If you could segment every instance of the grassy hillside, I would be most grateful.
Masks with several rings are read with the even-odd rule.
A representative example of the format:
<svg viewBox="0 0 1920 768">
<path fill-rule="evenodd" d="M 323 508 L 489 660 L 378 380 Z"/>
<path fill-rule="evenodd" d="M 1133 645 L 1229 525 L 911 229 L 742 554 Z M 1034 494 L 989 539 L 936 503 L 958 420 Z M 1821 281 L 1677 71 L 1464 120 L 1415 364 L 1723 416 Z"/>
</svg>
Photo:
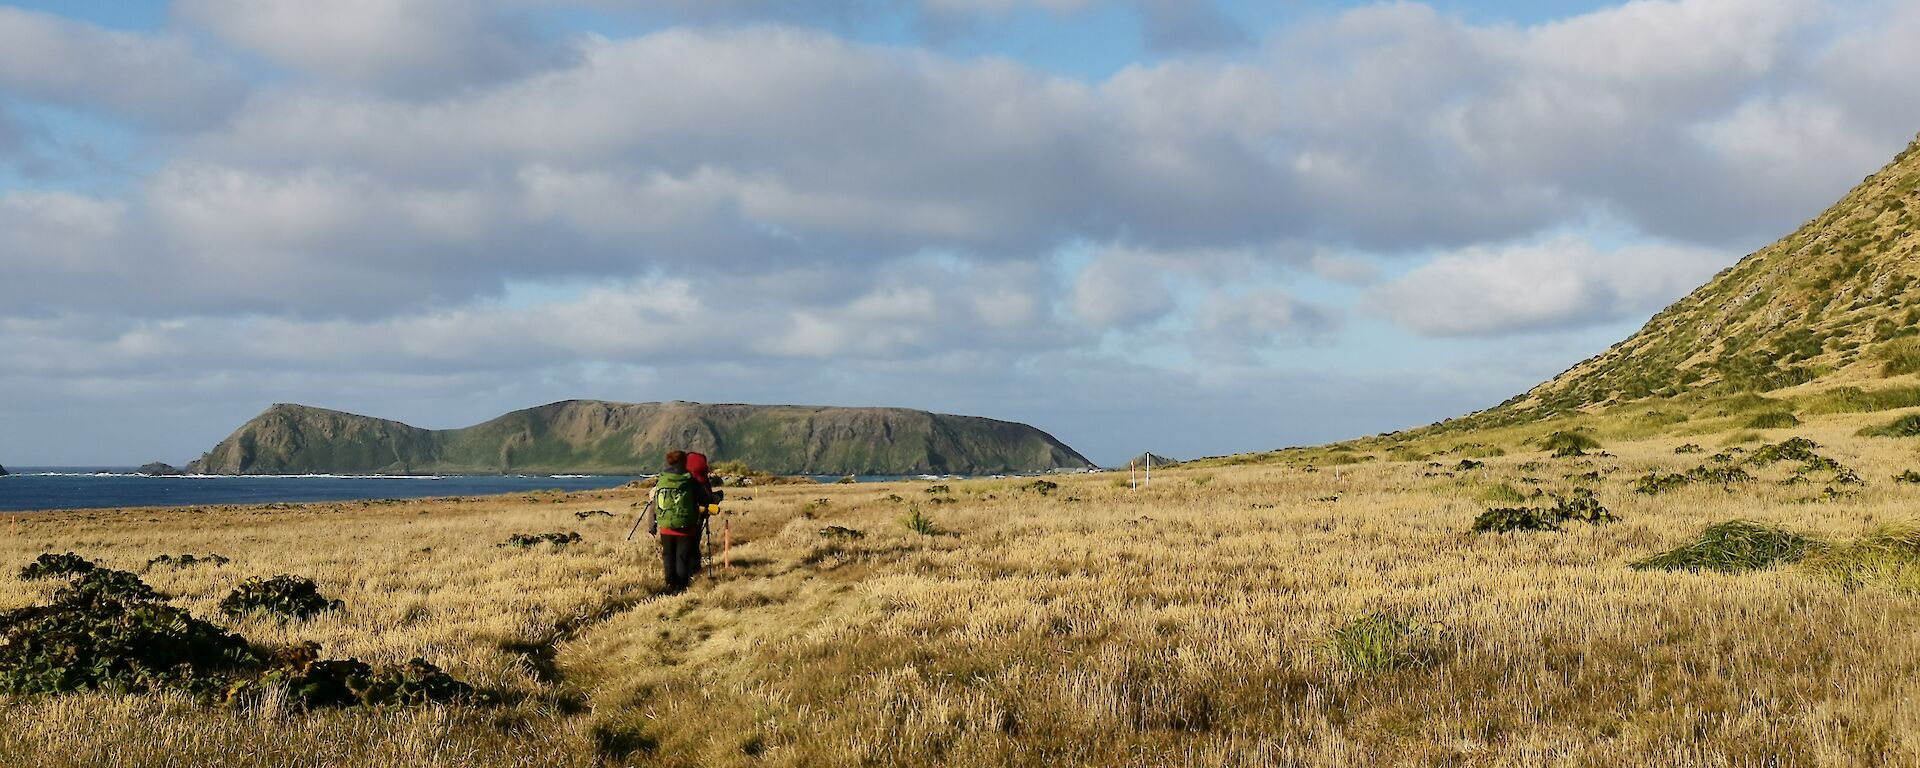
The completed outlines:
<svg viewBox="0 0 1920 768">
<path fill-rule="evenodd" d="M 1886 416 L 1843 413 L 1764 433 L 1770 446 L 1800 435 L 1863 483 L 1825 492 L 1839 471 L 1754 461 L 1760 442 L 1682 452 L 1700 437 L 1609 441 L 1586 456 L 1560 458 L 1517 446 L 1476 466 L 1454 458 L 1170 468 L 1136 494 L 1120 473 L 1022 480 L 736 488 L 731 508 L 732 570 L 712 569 L 687 594 L 662 594 L 656 544 L 624 541 L 639 491 L 251 508 L 29 514 L 0 546 L 0 611 L 44 603 L 58 584 L 14 580 L 13 570 L 43 552 L 75 551 L 108 566 L 136 571 L 180 606 L 262 643 L 320 642 L 328 654 L 393 665 L 418 655 L 497 697 L 492 704 L 358 710 L 302 709 L 278 694 L 230 707 L 163 693 L 0 697 L 0 764 L 25 768 L 84 765 L 885 766 L 1902 765 L 1920 762 L 1913 670 L 1919 661 L 1920 536 L 1872 538 L 1886 526 L 1911 523 L 1920 485 L 1892 479 L 1920 468 L 1913 439 L 1856 436 Z M 1816 554 L 1745 573 L 1634 570 L 1629 564 L 1693 541 L 1708 524 L 1744 517 L 1811 537 Z M 247 576 L 308 575 L 345 607 L 304 620 L 221 616 L 215 604 Z M 1542 507 L 1585 487 L 1615 522 L 1566 522 L 1559 532 L 1469 533 L 1489 509 Z M 1692 481 L 1652 493 L 1639 491 L 1644 476 L 1691 475 L 1702 467 L 1738 467 L 1751 481 Z M 158 554 L 223 553 L 225 566 L 142 567 Z M 579 544 L 497 547 L 512 534 L 573 531 Z M 917 508 L 933 536 L 902 523 Z"/>
<path fill-rule="evenodd" d="M 616 474 L 658 471 L 660 456 L 670 449 L 702 451 L 719 460 L 738 460 L 768 472 L 800 474 L 1002 473 L 1088 467 L 1088 460 L 1045 433 L 1023 424 L 907 410 L 679 403 L 627 404 L 592 401 L 567 401 L 511 413 L 473 427 L 432 432 L 394 422 L 297 405 L 277 404 L 236 431 L 191 468 L 208 473 L 257 474 L 320 472 L 441 473 L 574 472 Z"/>
<path fill-rule="evenodd" d="M 1786 390 L 1801 392 L 1848 386 L 1870 391 L 1920 373 L 1920 239 L 1920 142 L 1915 143 L 1824 213 L 1780 241 L 1749 256 L 1652 318 L 1638 333 L 1526 393 L 1490 410 L 1449 424 L 1457 430 L 1509 425 L 1577 412 L 1592 412 L 1622 403 L 1680 398 L 1696 401 Z"/>
</svg>

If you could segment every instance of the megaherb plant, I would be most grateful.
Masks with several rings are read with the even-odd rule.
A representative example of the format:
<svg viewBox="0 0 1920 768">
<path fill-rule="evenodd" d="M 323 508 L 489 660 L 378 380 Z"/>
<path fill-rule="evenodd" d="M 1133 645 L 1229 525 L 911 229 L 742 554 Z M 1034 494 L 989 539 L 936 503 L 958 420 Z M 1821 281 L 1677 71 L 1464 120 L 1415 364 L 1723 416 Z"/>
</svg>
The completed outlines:
<svg viewBox="0 0 1920 768">
<path fill-rule="evenodd" d="M 178 692 L 206 701 L 245 702 L 273 690 L 282 691 L 289 700 L 306 707 L 409 704 L 485 700 L 470 685 L 454 679 L 423 659 L 377 670 L 357 659 L 321 660 L 317 643 L 300 643 L 271 653 L 261 650 L 241 636 L 166 603 L 166 598 L 132 573 L 96 567 L 88 561 L 67 559 L 62 566 L 81 575 L 55 593 L 49 603 L 0 613 L 0 694 L 58 694 L 94 690 L 124 693 Z M 283 592 L 290 576 L 268 581 L 248 594 Z M 274 602 L 303 602 L 298 596 Z"/>
<path fill-rule="evenodd" d="M 256 577 L 247 579 L 219 602 L 219 609 L 231 616 L 255 612 L 296 619 L 306 618 L 318 613 L 343 607 L 342 601 L 325 598 L 311 579 L 283 574 L 267 579 Z"/>
<path fill-rule="evenodd" d="M 1617 521 L 1617 517 L 1600 504 L 1592 489 L 1576 488 L 1565 495 L 1554 495 L 1555 505 L 1549 508 L 1515 507 L 1490 509 L 1476 518 L 1470 529 L 1476 533 L 1506 533 L 1518 531 L 1559 531 L 1563 522 L 1581 522 L 1596 525 Z"/>
<path fill-rule="evenodd" d="M 515 547 L 523 549 L 531 548 L 543 543 L 551 544 L 555 548 L 559 548 L 582 541 L 582 537 L 576 532 L 551 532 L 539 534 L 515 533 L 497 547 Z"/>
</svg>

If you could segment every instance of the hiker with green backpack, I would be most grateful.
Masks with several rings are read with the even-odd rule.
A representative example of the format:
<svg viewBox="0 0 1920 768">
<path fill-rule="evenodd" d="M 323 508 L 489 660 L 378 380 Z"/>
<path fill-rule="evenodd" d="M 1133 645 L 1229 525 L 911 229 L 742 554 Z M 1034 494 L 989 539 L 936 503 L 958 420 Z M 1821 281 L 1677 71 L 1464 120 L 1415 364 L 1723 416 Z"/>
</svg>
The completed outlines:
<svg viewBox="0 0 1920 768">
<path fill-rule="evenodd" d="M 666 454 L 666 468 L 658 478 L 651 497 L 655 528 L 661 544 L 665 579 L 669 592 L 685 591 L 700 565 L 700 532 L 708 506 L 715 503 L 708 488 L 687 471 L 687 453 L 674 449 Z"/>
</svg>

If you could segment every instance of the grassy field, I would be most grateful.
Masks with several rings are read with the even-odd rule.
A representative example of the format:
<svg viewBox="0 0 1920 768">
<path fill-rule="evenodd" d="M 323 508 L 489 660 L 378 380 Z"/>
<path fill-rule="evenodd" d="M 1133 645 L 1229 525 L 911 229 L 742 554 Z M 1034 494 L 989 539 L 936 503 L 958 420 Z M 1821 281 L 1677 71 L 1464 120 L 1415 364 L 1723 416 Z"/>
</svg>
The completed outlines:
<svg viewBox="0 0 1920 768">
<path fill-rule="evenodd" d="M 0 698 L 0 766 L 48 766 L 1141 765 L 1835 766 L 1920 764 L 1920 605 L 1905 575 L 1847 581 L 1799 564 L 1742 574 L 1636 571 L 1628 563 L 1688 542 L 1710 523 L 1745 517 L 1840 543 L 1915 520 L 1920 487 L 1892 477 L 1920 465 L 1917 440 L 1854 437 L 1899 413 L 1829 416 L 1793 428 L 1752 430 L 1742 450 L 1803 435 L 1866 482 L 1823 497 L 1825 477 L 1790 485 L 1788 465 L 1751 466 L 1752 483 L 1694 483 L 1652 496 L 1633 489 L 1645 473 L 1685 473 L 1725 449 L 1713 435 L 1602 441 L 1607 455 L 1555 458 L 1513 444 L 1471 469 L 1455 454 L 1412 460 L 1281 453 L 1265 463 L 1157 470 L 1152 488 L 1132 492 L 1123 473 L 1059 477 L 1046 493 L 1022 479 L 964 481 L 931 493 L 926 482 L 732 489 L 733 568 L 708 570 L 686 594 L 662 595 L 656 544 L 624 541 L 640 491 L 264 508 L 11 514 L 0 547 L 0 610 L 43 603 L 58 584 L 15 580 L 12 573 L 41 553 L 73 551 L 106 565 L 139 572 L 157 554 L 220 553 L 233 562 L 142 574 L 176 603 L 262 643 L 320 642 L 328 655 L 398 663 L 418 655 L 501 698 L 497 705 L 302 712 L 274 696 L 249 707 L 208 706 L 177 697 L 92 694 Z M 225 619 L 214 604 L 246 576 L 307 575 L 346 607 L 305 620 Z M 1552 503 L 1527 495 L 1589 486 L 1619 522 L 1504 535 L 1466 532 L 1488 508 Z M 510 534 L 579 531 L 578 545 L 499 548 Z M 901 523 L 915 507 L 939 529 L 928 536 Z"/>
</svg>

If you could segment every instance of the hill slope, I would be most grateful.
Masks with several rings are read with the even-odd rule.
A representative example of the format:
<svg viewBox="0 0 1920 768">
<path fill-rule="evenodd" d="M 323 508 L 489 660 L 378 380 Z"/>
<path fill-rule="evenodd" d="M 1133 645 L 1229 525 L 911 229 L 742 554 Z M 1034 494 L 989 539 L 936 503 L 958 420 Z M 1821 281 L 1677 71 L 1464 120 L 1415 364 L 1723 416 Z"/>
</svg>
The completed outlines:
<svg viewBox="0 0 1920 768">
<path fill-rule="evenodd" d="M 1721 396 L 1766 392 L 1810 383 L 1868 385 L 1884 377 L 1912 372 L 1902 360 L 1915 354 L 1914 335 L 1920 331 L 1920 233 L 1915 211 L 1920 208 L 1920 141 L 1913 143 L 1892 162 L 1793 234 L 1747 257 L 1658 314 L 1634 335 L 1518 397 L 1456 423 L 1461 427 L 1511 424 L 1652 397 Z"/>
<path fill-rule="evenodd" d="M 1087 459 L 1044 432 L 1023 424 L 902 409 L 565 401 L 510 413 L 476 426 L 451 430 L 427 430 L 392 421 L 293 404 L 276 404 L 244 425 L 188 468 L 206 474 L 358 473 L 633 473 L 658 471 L 661 454 L 672 448 L 704 452 L 718 460 L 738 460 L 775 473 L 842 474 L 995 473 L 1088 467 Z"/>
</svg>

